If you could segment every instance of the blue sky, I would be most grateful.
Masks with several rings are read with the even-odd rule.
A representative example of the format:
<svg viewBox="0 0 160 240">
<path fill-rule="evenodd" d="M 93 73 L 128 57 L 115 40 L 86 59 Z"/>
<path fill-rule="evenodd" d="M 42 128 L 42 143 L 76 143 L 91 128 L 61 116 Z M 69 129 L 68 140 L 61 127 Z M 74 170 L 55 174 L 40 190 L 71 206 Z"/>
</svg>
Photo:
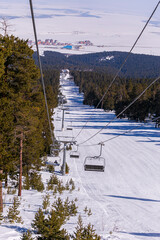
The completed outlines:
<svg viewBox="0 0 160 240">
<path fill-rule="evenodd" d="M 43 1 L 45 0 L 39 0 L 37 1 L 33 1 L 33 4 L 36 6 L 40 5 L 44 5 L 48 4 L 53 7 L 60 6 L 63 8 L 65 7 L 70 8 L 82 8 L 98 10 L 103 10 L 109 12 L 114 12 L 118 13 L 118 12 L 122 13 L 122 12 L 126 13 L 126 12 L 130 13 L 139 14 L 143 14 L 151 12 L 153 8 L 154 8 L 158 1 L 156 0 L 66 0 L 60 0 L 56 1 L 50 0 Z"/>
<path fill-rule="evenodd" d="M 103 10 L 108 12 L 125 13 L 131 14 L 144 15 L 144 16 L 150 13 L 154 8 L 158 2 L 158 0 L 57 0 L 59 1 L 51 0 L 33 0 L 33 5 L 37 7 L 43 7 L 43 5 L 48 5 L 52 8 L 60 7 L 63 8 L 82 8 L 98 10 Z M 5 3 L 18 4 L 29 4 L 29 0 L 1 0 L 1 3 Z"/>
<path fill-rule="evenodd" d="M 41 9 L 42 18 L 48 17 L 52 17 L 53 12 L 51 11 L 53 10 L 55 15 L 55 10 L 58 9 L 62 9 L 62 12 L 63 16 L 69 14 L 71 14 L 70 10 L 73 10 L 82 11 L 79 16 L 86 17 L 94 17 L 93 13 L 89 12 L 92 11 L 100 11 L 108 13 L 117 13 L 131 15 L 135 15 L 142 16 L 148 18 L 158 2 L 158 0 L 57 0 L 32 0 L 34 8 L 37 12 L 38 14 L 38 10 Z M 29 0 L 1 0 L 1 1 L 0 5 L 1 9 L 6 8 L 9 10 L 13 9 L 11 18 L 16 16 L 16 9 L 21 9 L 23 10 L 23 14 L 28 14 L 29 12 Z M 159 7 L 156 14 L 155 13 L 155 17 L 159 18 L 160 14 L 160 5 Z M 1 10 L 0 17 L 4 16 L 3 15 L 3 12 Z M 11 11 L 8 11 L 8 18 Z M 68 11 L 63 11 L 64 9 L 68 9 Z M 61 15 L 56 15 L 59 16 Z"/>
</svg>

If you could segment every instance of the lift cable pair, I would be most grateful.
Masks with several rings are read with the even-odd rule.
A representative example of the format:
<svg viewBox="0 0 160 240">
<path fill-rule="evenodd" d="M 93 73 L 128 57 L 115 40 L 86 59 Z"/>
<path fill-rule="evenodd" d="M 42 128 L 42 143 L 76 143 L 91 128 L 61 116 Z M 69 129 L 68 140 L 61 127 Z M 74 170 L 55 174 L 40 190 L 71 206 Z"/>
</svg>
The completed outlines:
<svg viewBox="0 0 160 240">
<path fill-rule="evenodd" d="M 121 133 L 117 134 L 117 135 L 110 138 L 102 142 L 103 143 L 111 141 L 114 139 L 119 138 L 117 137 L 123 136 L 142 127 L 145 125 L 150 124 L 148 123 L 154 122 L 159 119 L 160 119 L 160 116 L 151 120 L 146 123 L 141 124 L 135 127 Z M 98 143 L 94 144 L 91 144 L 78 146 L 81 147 L 90 147 L 97 146 L 100 144 Z"/>
</svg>

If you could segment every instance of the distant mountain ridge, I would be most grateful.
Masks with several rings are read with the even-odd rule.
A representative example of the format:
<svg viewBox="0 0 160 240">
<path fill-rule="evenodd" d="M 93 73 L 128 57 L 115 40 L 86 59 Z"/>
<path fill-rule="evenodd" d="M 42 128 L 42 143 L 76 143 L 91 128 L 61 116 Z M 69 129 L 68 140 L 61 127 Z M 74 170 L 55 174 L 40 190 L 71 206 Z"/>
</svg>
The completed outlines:
<svg viewBox="0 0 160 240">
<path fill-rule="evenodd" d="M 106 52 L 94 53 L 79 55 L 72 55 L 59 53 L 57 52 L 45 51 L 43 56 L 41 56 L 42 64 L 48 64 L 53 66 L 51 67 L 60 69 L 64 68 L 68 68 L 72 70 L 84 70 L 104 72 L 115 73 L 119 69 L 121 65 L 124 61 L 128 54 L 127 52 L 122 52 L 116 51 Z M 156 56 L 141 54 L 135 54 L 131 53 L 126 63 L 122 69 L 120 75 L 124 77 L 131 78 L 154 78 L 160 75 L 160 56 Z"/>
</svg>

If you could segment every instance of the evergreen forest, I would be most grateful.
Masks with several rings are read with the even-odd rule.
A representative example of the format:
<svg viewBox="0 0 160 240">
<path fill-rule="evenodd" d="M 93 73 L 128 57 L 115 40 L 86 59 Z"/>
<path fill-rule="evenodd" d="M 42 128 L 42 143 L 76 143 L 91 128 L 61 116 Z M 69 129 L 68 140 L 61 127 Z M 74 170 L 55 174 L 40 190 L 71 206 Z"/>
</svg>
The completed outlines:
<svg viewBox="0 0 160 240">
<path fill-rule="evenodd" d="M 117 77 L 116 81 L 112 84 L 111 88 L 107 91 L 110 84 L 114 77 L 114 75 L 109 74 L 105 73 L 101 73 L 90 71 L 73 71 L 72 74 L 74 77 L 75 84 L 79 86 L 79 91 L 84 93 L 84 104 L 92 105 L 92 106 L 106 110 L 115 110 L 116 115 L 120 114 L 147 86 L 155 79 L 139 78 L 131 78 Z M 158 82 L 150 88 L 129 108 L 119 117 L 123 118 L 126 117 L 129 119 L 139 121 L 144 121 L 148 117 L 154 117 L 156 118 L 160 116 L 160 83 Z M 103 99 L 99 105 L 99 103 L 106 91 L 108 92 Z"/>
<path fill-rule="evenodd" d="M 104 52 L 84 54 L 75 55 L 58 53 L 59 52 L 44 51 L 44 56 L 41 56 L 41 60 L 43 65 L 50 65 L 54 68 L 58 69 L 62 69 L 67 68 L 71 70 L 86 71 L 94 71 L 98 72 L 103 73 L 113 74 L 118 71 L 118 70 L 124 61 L 128 54 L 127 52 L 120 52 L 116 51 L 110 52 Z M 156 56 L 141 54 L 135 54 L 131 53 L 127 61 L 121 70 L 119 76 L 127 78 L 132 78 L 151 79 L 156 77 L 160 75 L 160 56 Z M 33 57 L 36 58 L 36 52 Z"/>
<path fill-rule="evenodd" d="M 20 151 L 23 151 L 23 160 L 22 164 L 23 168 L 23 175 L 28 175 L 30 170 L 37 169 L 41 166 L 41 157 L 47 154 L 49 151 L 51 140 L 48 123 L 42 87 L 40 79 L 40 72 L 33 58 L 33 50 L 27 45 L 27 41 L 11 36 L 1 36 L 0 39 L 0 147 L 0 170 L 3 171 L 1 178 L 5 179 L 5 186 L 7 186 L 7 182 L 8 176 L 13 179 L 16 179 L 18 185 Z M 59 71 L 55 70 L 48 66 L 44 66 L 44 75 L 50 116 L 53 116 L 53 110 L 57 105 L 57 99 L 59 84 Z"/>
</svg>

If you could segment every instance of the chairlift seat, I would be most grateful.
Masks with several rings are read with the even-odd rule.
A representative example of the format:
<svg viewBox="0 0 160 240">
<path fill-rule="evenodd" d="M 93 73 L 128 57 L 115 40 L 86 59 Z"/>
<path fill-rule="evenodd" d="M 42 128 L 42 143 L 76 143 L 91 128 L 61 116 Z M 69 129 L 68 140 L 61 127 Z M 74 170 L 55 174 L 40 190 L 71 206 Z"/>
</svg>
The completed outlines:
<svg viewBox="0 0 160 240">
<path fill-rule="evenodd" d="M 73 128 L 71 127 L 67 127 L 67 130 L 73 130 Z"/>
<path fill-rule="evenodd" d="M 61 117 L 56 117 L 56 119 L 57 121 L 61 120 Z"/>
<path fill-rule="evenodd" d="M 79 158 L 79 153 L 76 151 L 74 151 L 70 153 L 70 158 Z"/>
<path fill-rule="evenodd" d="M 104 172 L 105 168 L 105 159 L 102 157 L 86 157 L 85 159 L 84 166 L 84 170 L 87 171 L 95 171 Z"/>
</svg>

